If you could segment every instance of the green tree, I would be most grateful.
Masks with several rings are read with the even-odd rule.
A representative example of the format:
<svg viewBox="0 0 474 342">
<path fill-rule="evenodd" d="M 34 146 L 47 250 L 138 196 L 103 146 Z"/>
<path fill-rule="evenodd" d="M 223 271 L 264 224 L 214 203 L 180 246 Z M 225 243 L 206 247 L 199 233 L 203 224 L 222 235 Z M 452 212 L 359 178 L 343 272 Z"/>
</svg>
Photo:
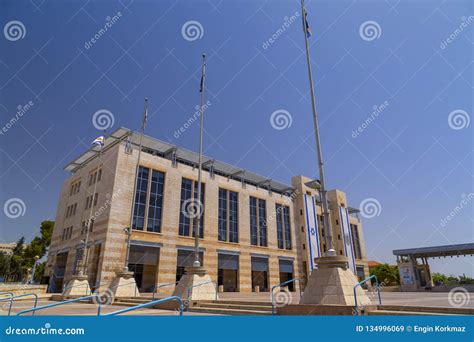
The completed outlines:
<svg viewBox="0 0 474 342">
<path fill-rule="evenodd" d="M 10 257 L 4 253 L 2 252 L 0 252 L 0 277 L 2 277 L 8 275 L 10 272 Z"/>
<path fill-rule="evenodd" d="M 380 283 L 385 283 L 383 284 L 387 286 L 392 285 L 396 285 L 400 284 L 400 280 L 398 268 L 397 266 L 392 266 L 386 263 L 377 266 L 372 269 L 370 273 L 371 275 L 375 275 Z"/>
</svg>

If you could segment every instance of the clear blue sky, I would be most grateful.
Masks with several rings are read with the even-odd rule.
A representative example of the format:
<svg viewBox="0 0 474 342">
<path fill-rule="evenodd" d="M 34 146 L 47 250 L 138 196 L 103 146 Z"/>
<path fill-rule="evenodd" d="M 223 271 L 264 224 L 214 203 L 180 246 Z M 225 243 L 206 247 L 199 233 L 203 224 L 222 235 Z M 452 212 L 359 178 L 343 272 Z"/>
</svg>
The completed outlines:
<svg viewBox="0 0 474 342">
<path fill-rule="evenodd" d="M 299 1 L 90 1 L 60 1 L 36 2 L 6 0 L 0 4 L 1 27 L 15 20 L 23 23 L 19 37 L 11 33 L 0 35 L 0 124 L 4 127 L 15 115 L 18 106 L 33 101 L 34 105 L 0 137 L 0 204 L 17 197 L 26 204 L 24 215 L 14 219 L 0 214 L 0 241 L 14 241 L 24 234 L 28 240 L 38 233 L 39 223 L 45 219 L 54 219 L 60 186 L 68 174 L 61 168 L 86 149 L 99 132 L 92 123 L 93 113 L 106 108 L 114 115 L 113 129 L 122 126 L 137 129 L 141 119 L 144 96 L 149 98 L 150 116 L 147 134 L 196 151 L 199 125 L 194 124 L 177 139 L 173 134 L 191 116 L 198 101 L 200 56 L 203 51 L 208 54 L 207 97 L 212 103 L 206 114 L 205 146 L 207 155 L 287 183 L 297 174 L 317 177 L 308 82 Z M 369 258 L 394 263 L 392 249 L 473 242 L 473 201 L 469 200 L 446 225 L 440 224 L 473 190 L 473 123 L 467 124 L 473 114 L 473 14 L 472 1 L 312 1 L 306 2 L 313 34 L 310 40 L 318 110 L 320 117 L 328 187 L 346 191 L 351 206 L 358 207 L 363 200 L 373 198 L 380 203 L 379 215 L 363 221 Z M 472 258 L 431 262 L 433 270 L 455 274 L 473 274 Z M 270 117 L 276 110 L 286 110 L 291 116 L 291 126 L 278 130 L 272 127 Z M 182 26 L 189 21 L 197 21 L 202 27 L 202 37 L 183 39 Z M 88 50 L 85 46 L 115 14 L 119 18 Z M 361 133 L 353 134 L 368 118 L 374 119 Z M 378 115 L 373 114 L 373 107 L 388 103 Z M 362 24 L 369 21 L 369 29 L 360 30 Z M 275 34 L 274 42 L 263 46 Z M 286 18 L 289 24 L 281 33 Z"/>
</svg>

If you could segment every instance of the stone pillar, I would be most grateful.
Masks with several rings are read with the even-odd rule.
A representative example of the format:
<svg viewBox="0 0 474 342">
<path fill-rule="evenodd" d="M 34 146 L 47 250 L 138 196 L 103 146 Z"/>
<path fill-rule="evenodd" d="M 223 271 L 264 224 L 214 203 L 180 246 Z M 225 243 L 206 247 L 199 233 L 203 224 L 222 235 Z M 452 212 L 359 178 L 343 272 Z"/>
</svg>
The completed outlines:
<svg viewBox="0 0 474 342">
<path fill-rule="evenodd" d="M 240 292 L 244 293 L 248 293 L 252 292 L 252 286 L 251 263 L 251 258 L 249 253 L 246 253 L 242 252 L 239 256 L 239 282 L 240 282 L 239 286 Z"/>
<path fill-rule="evenodd" d="M 176 282 L 177 256 L 177 250 L 175 245 L 165 244 L 163 248 L 160 249 L 159 264 L 159 271 L 157 279 L 157 284 L 167 284 Z M 175 285 L 170 285 L 159 288 L 157 292 L 158 296 L 168 296 L 172 294 L 175 288 Z"/>
</svg>

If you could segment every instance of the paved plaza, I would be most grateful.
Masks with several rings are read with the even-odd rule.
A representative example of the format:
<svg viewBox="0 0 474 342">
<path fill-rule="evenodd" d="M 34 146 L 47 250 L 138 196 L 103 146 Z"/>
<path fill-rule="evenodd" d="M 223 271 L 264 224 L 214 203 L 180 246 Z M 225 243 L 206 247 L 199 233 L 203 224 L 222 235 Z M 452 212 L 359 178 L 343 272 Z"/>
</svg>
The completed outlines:
<svg viewBox="0 0 474 342">
<path fill-rule="evenodd" d="M 382 300 L 384 305 L 393 305 L 431 307 L 450 307 L 448 293 L 410 292 L 411 293 L 390 292 L 382 293 Z M 36 315 L 97 315 L 97 305 L 88 303 L 70 303 L 58 307 L 54 307 L 38 311 Z M 220 299 L 227 301 L 243 301 L 266 302 L 271 302 L 271 298 L 269 293 L 255 293 L 251 294 L 228 293 L 220 295 Z M 149 315 L 153 316 L 176 315 L 179 313 L 169 310 L 165 310 L 145 308 L 122 314 L 125 315 Z M 33 301 L 25 300 L 14 303 L 12 310 L 12 315 L 29 308 L 33 307 Z M 107 313 L 125 308 L 124 306 L 114 305 L 106 305 L 102 307 L 102 314 Z M 56 303 L 52 301 L 43 299 L 39 301 L 38 306 Z M 212 315 L 194 312 L 185 312 L 184 315 L 189 316 Z M 474 308 L 474 302 L 471 298 L 463 308 Z M 296 293 L 292 298 L 292 303 L 297 304 L 299 299 Z M 0 311 L 0 315 L 7 315 L 5 308 L 8 307 L 4 305 Z"/>
</svg>

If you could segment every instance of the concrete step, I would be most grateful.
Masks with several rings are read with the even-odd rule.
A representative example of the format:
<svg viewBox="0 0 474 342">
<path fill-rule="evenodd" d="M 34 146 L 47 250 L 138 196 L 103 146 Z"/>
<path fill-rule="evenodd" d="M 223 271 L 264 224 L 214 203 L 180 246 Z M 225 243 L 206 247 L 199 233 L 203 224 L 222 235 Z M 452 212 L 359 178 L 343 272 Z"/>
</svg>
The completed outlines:
<svg viewBox="0 0 474 342">
<path fill-rule="evenodd" d="M 213 314 L 226 315 L 271 315 L 271 312 L 267 311 L 253 310 L 233 309 L 225 308 L 220 309 L 216 308 L 198 307 L 190 307 L 188 311 L 190 312 L 203 313 Z"/>
<path fill-rule="evenodd" d="M 252 301 L 232 300 L 214 300 L 212 301 L 200 301 L 198 302 L 202 304 L 213 303 L 223 304 L 242 305 L 251 305 L 266 306 L 271 308 L 272 305 L 271 302 L 256 301 Z"/>
<path fill-rule="evenodd" d="M 368 312 L 367 310 L 367 315 L 373 316 L 378 315 L 400 316 L 459 316 L 455 314 L 438 313 L 430 312 L 412 311 L 406 310 L 408 311 L 394 310 L 369 310 Z"/>
<path fill-rule="evenodd" d="M 465 307 L 461 308 L 451 307 L 440 307 L 418 306 L 412 306 L 390 305 L 379 305 L 376 310 L 396 311 L 400 311 L 404 312 L 405 311 L 425 313 L 432 313 L 450 315 L 474 315 L 474 308 L 469 308 Z"/>
<path fill-rule="evenodd" d="M 201 308 L 205 308 L 228 309 L 242 310 L 253 311 L 263 311 L 270 312 L 270 314 L 272 310 L 271 306 L 263 305 L 253 305 L 252 303 L 242 304 L 219 303 L 199 303 L 199 302 L 193 306 L 191 307 L 193 308 L 197 307 Z"/>
</svg>

